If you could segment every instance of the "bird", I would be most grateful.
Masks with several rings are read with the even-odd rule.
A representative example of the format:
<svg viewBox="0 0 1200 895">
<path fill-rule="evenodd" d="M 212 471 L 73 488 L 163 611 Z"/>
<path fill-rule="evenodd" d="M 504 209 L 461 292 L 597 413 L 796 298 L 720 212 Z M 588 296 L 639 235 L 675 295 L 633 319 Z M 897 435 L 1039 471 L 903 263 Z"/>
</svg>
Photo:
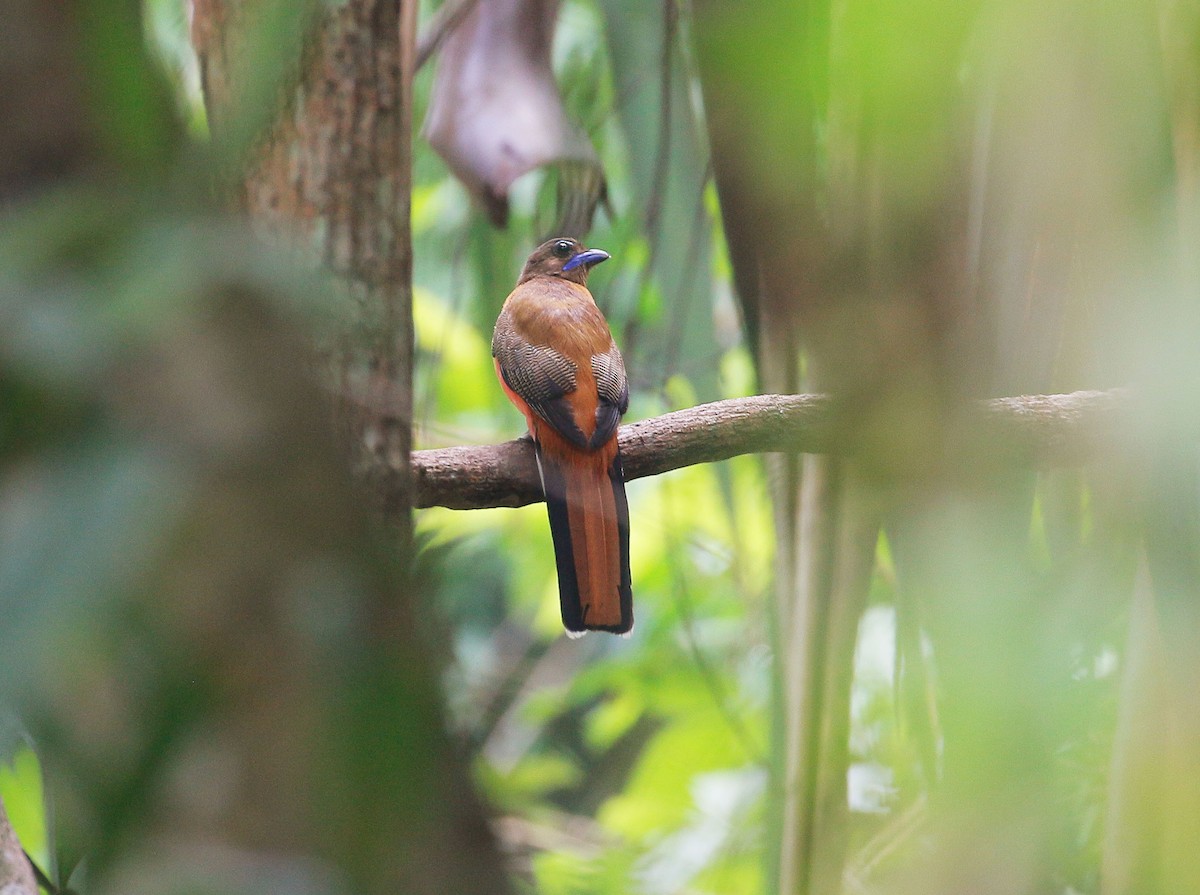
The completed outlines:
<svg viewBox="0 0 1200 895">
<path fill-rule="evenodd" d="M 618 426 L 630 400 L 624 363 L 606 321 L 586 285 L 590 269 L 611 257 L 605 250 L 584 247 L 577 239 L 561 237 L 547 240 L 530 254 L 497 319 L 491 347 L 497 375 L 507 397 L 524 415 L 533 444 L 555 552 L 562 622 L 568 636 L 576 639 L 592 629 L 628 636 L 634 626 L 629 558 L 629 513 L 618 441 Z"/>
</svg>

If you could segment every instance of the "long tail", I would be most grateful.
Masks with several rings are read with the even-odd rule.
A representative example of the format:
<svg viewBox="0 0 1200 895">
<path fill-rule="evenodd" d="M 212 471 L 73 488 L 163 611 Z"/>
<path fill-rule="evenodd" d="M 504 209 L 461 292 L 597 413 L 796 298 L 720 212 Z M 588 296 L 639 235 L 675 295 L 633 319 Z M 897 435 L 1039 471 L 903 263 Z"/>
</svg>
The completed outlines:
<svg viewBox="0 0 1200 895">
<path fill-rule="evenodd" d="M 582 454 L 566 459 L 550 456 L 539 447 L 537 453 L 545 494 L 557 566 L 562 621 L 569 636 L 580 636 L 588 630 L 601 630 L 622 634 L 632 630 L 633 620 L 629 552 L 629 530 L 628 507 L 619 452 L 609 465 L 602 456 Z"/>
</svg>

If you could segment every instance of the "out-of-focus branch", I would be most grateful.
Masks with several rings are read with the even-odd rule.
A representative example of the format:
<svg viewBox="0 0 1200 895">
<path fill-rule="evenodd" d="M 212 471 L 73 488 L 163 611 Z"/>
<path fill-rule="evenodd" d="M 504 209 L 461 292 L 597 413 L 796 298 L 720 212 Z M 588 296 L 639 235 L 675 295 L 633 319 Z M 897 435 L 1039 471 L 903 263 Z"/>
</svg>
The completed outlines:
<svg viewBox="0 0 1200 895">
<path fill-rule="evenodd" d="M 809 453 L 852 453 L 855 441 L 843 429 L 835 402 L 824 395 L 764 395 L 705 404 L 623 426 L 619 436 L 626 480 L 749 453 L 786 452 Z M 1132 409 L 1127 389 L 993 399 L 979 404 L 957 430 L 951 449 L 965 457 L 982 456 L 1039 467 L 1080 465 L 1093 457 Z M 530 440 L 520 439 L 497 445 L 415 451 L 412 456 L 417 507 L 442 506 L 459 509 L 525 505 L 543 499 Z"/>
</svg>

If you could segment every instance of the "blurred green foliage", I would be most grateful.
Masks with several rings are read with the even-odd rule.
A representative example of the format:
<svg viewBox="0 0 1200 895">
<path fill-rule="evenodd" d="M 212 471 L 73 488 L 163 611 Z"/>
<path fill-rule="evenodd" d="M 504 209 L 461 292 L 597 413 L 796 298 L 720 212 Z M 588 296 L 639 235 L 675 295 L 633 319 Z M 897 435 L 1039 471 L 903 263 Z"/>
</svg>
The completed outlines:
<svg viewBox="0 0 1200 895">
<path fill-rule="evenodd" d="M 758 458 L 746 457 L 629 483 L 636 627 L 629 640 L 597 635 L 569 643 L 560 634 L 553 554 L 543 509 L 419 512 L 418 521 L 450 655 L 442 682 L 454 729 L 470 747 L 476 780 L 502 818 L 498 828 L 528 891 L 557 895 L 755 892 L 763 889 L 776 604 L 769 598 L 774 552 L 770 489 Z M 15 648 L 0 655 L 0 676 L 11 689 L 35 674 L 18 634 L 63 596 L 97 591 L 118 563 L 134 562 L 188 482 L 95 422 L 84 384 L 122 341 L 151 331 L 172 313 L 164 280 L 197 263 L 196 238 L 166 238 L 160 221 L 131 232 L 115 209 L 76 196 L 71 220 L 34 218 L 0 235 L 0 278 L 11 278 L 58 252 L 68 275 L 29 295 L 4 336 L 11 377 L 0 382 L 0 455 L 54 455 L 54 474 L 22 494 L 24 527 L 0 540 L 0 600 Z M 587 242 L 613 254 L 590 283 L 623 348 L 634 389 L 629 420 L 757 390 L 753 365 L 741 335 L 686 37 L 687 19 L 671 4 L 578 0 L 564 3 L 554 56 L 566 102 L 594 140 L 608 177 L 613 214 L 601 213 Z M 1063 806 L 1057 891 L 1097 892 L 1121 662 L 1135 561 L 1126 529 L 1133 502 L 1062 471 L 1041 476 L 1024 554 L 1005 567 L 967 535 L 946 544 L 961 565 L 993 576 L 972 598 L 1017 591 L 1030 625 L 1051 627 L 1072 680 L 1071 692 L 1054 695 L 1060 719 L 1046 803 Z M 518 435 L 524 425 L 495 382 L 489 350 L 491 326 L 525 256 L 553 219 L 553 176 L 539 172 L 517 182 L 508 230 L 492 231 L 439 160 L 418 140 L 412 201 L 417 351 L 414 430 L 417 448 L 490 443 Z M 891 545 L 883 538 L 859 637 L 851 711 L 851 879 L 866 880 L 882 867 L 917 865 L 929 852 L 917 829 L 944 761 L 935 664 L 923 627 L 905 618 Z M 823 109 L 831 92 L 861 93 L 883 167 L 912 171 L 906 187 L 928 201 L 947 151 L 948 107 L 988 53 L 969 54 L 976 6 L 930 3 L 851 4 L 845 18 L 815 22 L 814 42 L 839 37 L 828 83 L 786 84 L 782 102 L 802 88 Z M 0 795 L 26 848 L 45 868 L 55 853 L 36 756 L 23 746 L 0 757 Z M 178 0 L 148 0 L 149 33 L 193 136 L 207 133 Z M 129 154 L 151 154 L 161 135 L 140 132 L 138 108 L 153 101 L 145 85 L 118 76 L 120 64 L 98 60 L 115 68 L 110 82 Z M 102 271 L 112 300 L 87 308 L 69 271 L 116 244 L 124 262 Z M 1168 360 L 1130 348 L 1154 381 L 1159 364 L 1193 385 L 1194 346 L 1172 342 Z M 221 240 L 208 253 L 276 282 L 288 279 L 280 268 L 262 272 Z M 965 744 L 983 775 L 1026 756 L 994 756 L 982 741 Z M 1009 660 L 1036 672 L 1045 657 L 1015 638 Z M 1022 692 L 972 704 L 985 727 L 997 705 L 1020 707 Z M 836 122 L 820 134 L 821 151 L 851 153 Z M 416 84 L 418 122 L 429 91 L 432 65 Z M 1146 181 L 1159 182 L 1163 158 L 1147 149 Z M 730 34 L 731 50 L 755 57 L 757 48 Z M 1096 316 L 1122 322 L 1129 311 L 1102 307 Z M 1138 327 L 1133 341 L 1155 344 L 1153 328 Z M 70 238 L 103 231 L 109 246 Z M 1161 133 L 1131 136 L 1161 150 Z M 1195 300 L 1184 297 L 1180 319 L 1191 321 Z M 71 630 L 62 636 L 70 648 L 86 635 Z M 65 556 L 51 544 L 80 545 Z"/>
<path fill-rule="evenodd" d="M 766 623 L 773 538 L 762 467 L 755 458 L 740 458 L 720 468 L 696 467 L 629 484 L 636 625 L 629 640 L 591 635 L 579 643 L 562 641 L 553 558 L 544 507 L 464 512 L 432 509 L 419 512 L 418 529 L 445 548 L 446 577 L 441 598 L 453 635 L 456 662 L 448 675 L 454 722 L 476 747 L 479 779 L 499 809 L 540 830 L 578 830 L 530 862 L 531 881 L 538 892 L 755 891 L 762 881 L 762 802 L 770 691 Z M 656 4 L 567 4 L 561 15 L 554 54 L 567 107 L 589 132 L 604 163 L 614 214 L 600 212 L 586 242 L 609 250 L 615 260 L 596 269 L 590 284 L 625 354 L 634 390 L 628 419 L 640 419 L 707 400 L 755 393 L 753 368 L 740 337 L 701 141 L 703 127 L 691 102 L 688 67 L 677 38 L 667 43 L 674 116 L 665 130 L 660 115 L 663 8 Z M 535 172 L 517 183 L 507 232 L 488 230 L 442 164 L 418 141 L 414 205 L 417 447 L 488 443 L 517 436 L 525 426 L 496 383 L 490 356 L 491 326 L 529 249 L 552 220 L 552 177 Z"/>
<path fill-rule="evenodd" d="M 45 808 L 46 803 L 40 763 L 34 750 L 24 742 L 0 763 L 0 796 L 13 829 L 29 857 L 52 878 L 53 874 L 52 857 Z"/>
<path fill-rule="evenodd" d="M 762 891 L 769 852 L 766 791 L 777 610 L 769 594 L 774 553 L 769 490 L 757 458 L 630 483 L 634 592 L 638 623 L 630 641 L 592 640 L 566 650 L 558 638 L 554 569 L 542 509 L 422 512 L 418 524 L 445 548 L 450 569 L 442 600 L 455 634 L 456 663 L 447 680 L 457 725 L 476 744 L 479 776 L 494 803 L 539 829 L 580 831 L 539 847 L 530 866 L 535 890 L 555 893 Z M 1102 208 L 1132 234 L 1148 224 L 1138 217 L 1170 184 L 1161 178 L 1166 124 L 1146 52 L 1148 5 L 1108 15 L 1064 8 L 1044 18 L 1031 5 L 840 3 L 767 5 L 757 13 L 727 5 L 723 36 L 730 65 L 776 67 L 781 82 L 768 96 L 746 97 L 772 129 L 772 106 L 789 102 L 811 111 L 820 214 L 850 243 L 878 239 L 874 261 L 903 288 L 932 288 L 902 280 L 943 224 L 929 224 L 969 195 L 973 215 L 951 239 L 971 242 L 965 299 L 994 301 L 1001 339 L 986 388 L 1068 389 L 1123 381 L 1103 341 L 1122 327 L 1122 302 L 1080 269 L 1113 243 L 1084 208 Z M 949 823 L 951 837 L 980 824 L 995 835 L 997 849 L 1014 837 L 1012 891 L 1049 868 L 1056 891 L 1097 892 L 1106 836 L 1129 595 L 1137 556 L 1127 496 L 1073 470 L 1022 476 L 1000 496 L 932 495 L 914 514 L 936 558 L 904 583 L 883 537 L 860 629 L 851 705 L 848 882 L 869 892 L 875 879 L 915 880 L 912 891 L 953 891 L 953 865 L 920 869 L 935 854 L 929 835 Z M 564 94 L 576 118 L 588 126 L 610 180 L 614 220 L 601 215 L 588 241 L 614 254 L 591 285 L 624 351 L 635 388 L 630 418 L 754 392 L 758 386 L 733 303 L 730 265 L 715 208 L 686 13 L 672 4 L 565 2 L 555 52 Z M 418 283 L 418 447 L 497 441 L 523 430 L 497 388 L 485 358 L 490 326 L 529 245 L 549 219 L 546 183 L 518 183 L 509 230 L 501 235 L 479 224 L 462 191 L 420 145 L 414 216 Z M 955 825 L 961 805 L 938 792 L 950 748 L 983 817 Z M 1074 189 L 1085 205 L 1067 228 L 1076 255 L 1052 256 L 1041 241 L 1060 224 Z M 767 159 L 763 177 L 808 176 L 792 157 Z M 1007 824 L 1035 816 L 1039 841 L 1029 846 Z M 1115 105 L 1097 118 L 1094 94 L 1115 78 Z M 1065 117 L 1084 129 L 1068 139 L 1046 130 Z M 788 143 L 746 133 L 747 153 Z M 1070 306 L 1067 336 L 1055 337 L 1058 301 Z"/>
</svg>

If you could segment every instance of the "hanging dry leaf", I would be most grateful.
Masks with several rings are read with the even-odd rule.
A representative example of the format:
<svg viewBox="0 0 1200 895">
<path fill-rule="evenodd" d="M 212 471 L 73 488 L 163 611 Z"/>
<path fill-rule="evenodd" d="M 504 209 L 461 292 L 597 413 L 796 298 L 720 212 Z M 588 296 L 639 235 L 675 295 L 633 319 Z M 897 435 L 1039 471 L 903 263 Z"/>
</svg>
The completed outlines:
<svg viewBox="0 0 1200 895">
<path fill-rule="evenodd" d="M 551 65 L 551 52 L 559 0 L 490 0 L 478 3 L 444 42 L 422 134 L 482 205 L 495 225 L 503 227 L 507 220 L 509 187 L 522 175 L 550 163 L 581 163 L 599 173 L 600 162 L 587 136 L 568 119 Z M 601 186 L 592 198 L 591 208 L 604 192 Z"/>
</svg>

